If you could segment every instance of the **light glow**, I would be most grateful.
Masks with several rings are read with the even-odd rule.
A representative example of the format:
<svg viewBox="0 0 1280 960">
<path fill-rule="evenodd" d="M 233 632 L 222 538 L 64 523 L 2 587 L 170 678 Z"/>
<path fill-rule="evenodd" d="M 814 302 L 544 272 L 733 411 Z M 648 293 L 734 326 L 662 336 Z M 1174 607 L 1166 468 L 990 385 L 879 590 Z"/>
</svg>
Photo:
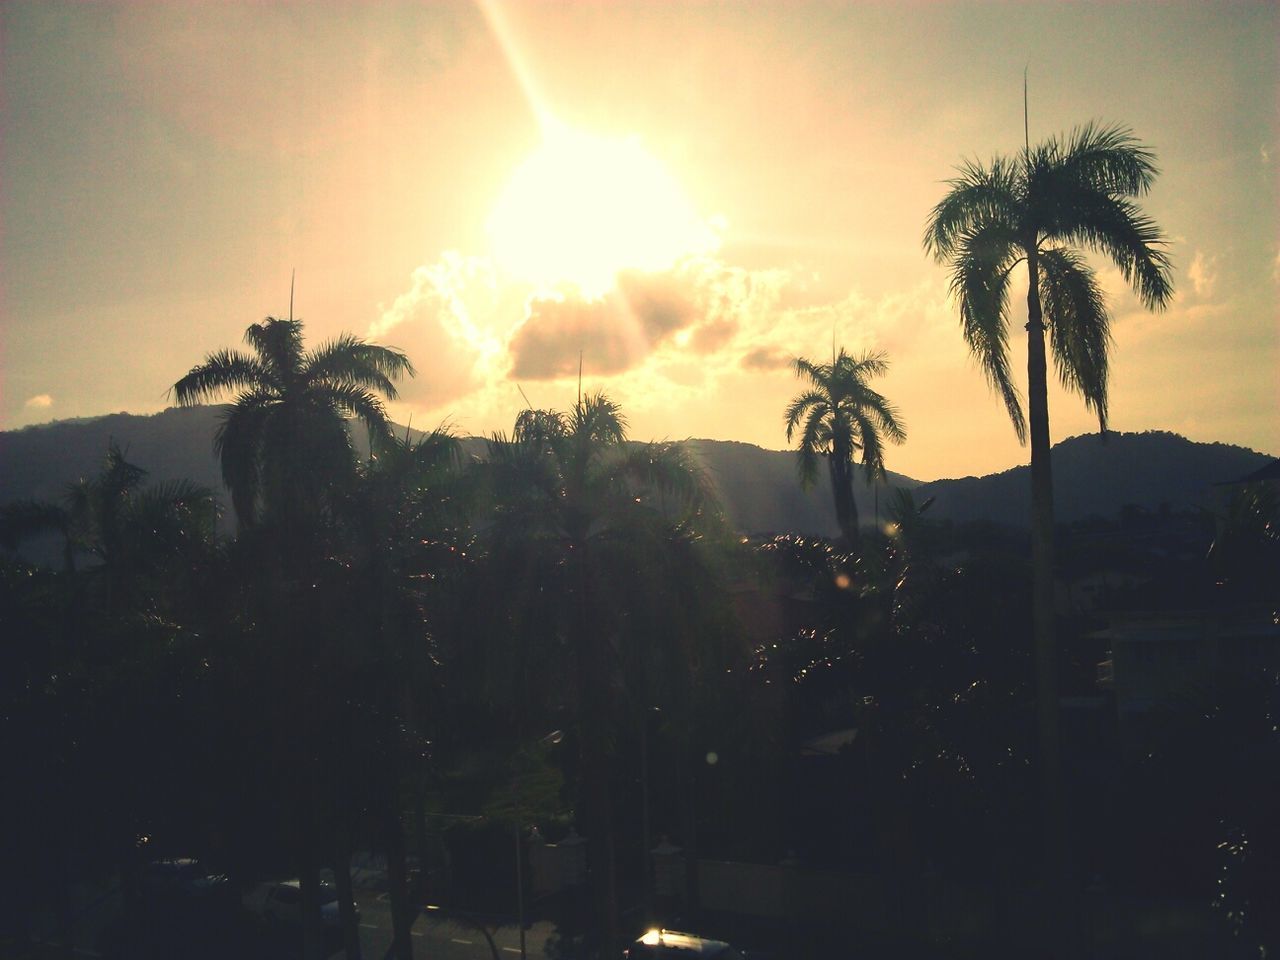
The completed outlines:
<svg viewBox="0 0 1280 960">
<path fill-rule="evenodd" d="M 617 141 L 594 136 L 553 121 L 545 125 L 542 146 L 517 168 L 497 202 L 487 224 L 495 260 L 503 270 L 550 293 L 572 287 L 585 297 L 599 297 L 613 288 L 619 270 L 659 271 L 669 268 L 684 256 L 709 253 L 719 247 L 718 229 L 697 216 L 677 182 L 634 136 Z"/>
</svg>

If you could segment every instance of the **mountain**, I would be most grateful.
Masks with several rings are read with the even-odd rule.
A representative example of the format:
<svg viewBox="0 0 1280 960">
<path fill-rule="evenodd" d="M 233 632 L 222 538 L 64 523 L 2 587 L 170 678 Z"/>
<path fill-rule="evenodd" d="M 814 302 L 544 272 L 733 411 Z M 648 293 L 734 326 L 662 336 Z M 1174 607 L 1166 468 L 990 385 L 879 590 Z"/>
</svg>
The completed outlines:
<svg viewBox="0 0 1280 960">
<path fill-rule="evenodd" d="M 152 416 L 117 414 L 84 420 L 58 422 L 0 433 L 0 503 L 29 498 L 52 500 L 60 498 L 68 483 L 97 473 L 111 438 L 125 450 L 128 459 L 149 471 L 149 482 L 186 478 L 221 492 L 221 471 L 211 449 L 219 407 L 172 408 Z M 1068 522 L 1094 514 L 1113 517 L 1127 503 L 1154 508 L 1165 502 L 1175 509 L 1217 502 L 1212 484 L 1236 479 L 1267 464 L 1272 458 L 1241 447 L 1193 442 L 1168 432 L 1075 436 L 1056 445 L 1052 451 L 1058 519 Z M 790 531 L 833 536 L 837 531 L 826 476 L 808 493 L 798 487 L 794 454 L 738 442 L 698 439 L 689 441 L 720 493 L 728 517 L 737 529 L 750 533 Z M 1025 525 L 1029 510 L 1028 468 L 1024 466 L 987 476 L 922 482 L 891 472 L 889 486 L 913 488 L 917 502 L 936 497 L 930 518 L 957 520 L 984 520 L 1017 526 Z M 858 485 L 856 495 L 861 518 L 870 523 L 887 492 Z M 484 443 L 471 438 L 464 447 L 470 454 L 481 455 Z"/>
<path fill-rule="evenodd" d="M 758 533 L 792 531 L 834 537 L 839 531 L 835 519 L 829 480 L 824 468 L 812 489 L 806 492 L 799 487 L 796 454 L 790 451 L 771 451 L 743 442 L 694 439 L 688 442 L 700 459 L 720 495 L 727 517 L 734 526 L 745 533 Z M 855 484 L 855 498 L 860 518 L 866 523 L 872 523 L 879 509 L 878 500 L 886 500 L 893 487 L 917 488 L 921 482 L 890 470 L 887 484 L 875 489 L 861 483 Z"/>
<path fill-rule="evenodd" d="M 147 416 L 119 413 L 93 418 L 80 418 L 0 432 L 0 502 L 24 499 L 58 500 L 70 483 L 95 475 L 100 469 L 110 441 L 116 440 L 128 460 L 148 470 L 148 484 L 185 478 L 218 491 L 222 490 L 221 470 L 211 448 L 218 408 L 214 407 L 170 408 L 159 414 Z"/>
<path fill-rule="evenodd" d="M 1272 457 L 1230 444 L 1194 442 L 1172 432 L 1152 431 L 1140 433 L 1085 434 L 1061 441 L 1052 448 L 1055 516 L 1059 522 L 1070 522 L 1092 516 L 1113 517 L 1128 503 L 1152 509 L 1166 504 L 1172 509 L 1218 506 L 1224 494 L 1213 485 L 1237 479 L 1273 461 Z M 1025 527 L 1030 511 L 1029 466 L 1019 466 L 997 474 L 935 481 L 921 485 L 915 492 L 917 503 L 929 496 L 937 497 L 930 518 L 986 521 Z"/>
</svg>

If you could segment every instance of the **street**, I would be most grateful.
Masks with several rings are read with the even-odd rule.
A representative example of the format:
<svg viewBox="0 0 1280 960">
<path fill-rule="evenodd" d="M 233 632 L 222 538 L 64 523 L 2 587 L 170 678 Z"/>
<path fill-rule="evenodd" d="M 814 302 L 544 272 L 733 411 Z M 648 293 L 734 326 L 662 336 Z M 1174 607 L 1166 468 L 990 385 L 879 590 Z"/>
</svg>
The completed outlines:
<svg viewBox="0 0 1280 960">
<path fill-rule="evenodd" d="M 237 907 L 184 922 L 176 922 L 173 916 L 158 911 L 147 915 L 132 929 L 121 926 L 111 912 L 118 907 L 118 897 L 103 903 L 104 909 L 77 926 L 72 954 L 77 958 L 124 960 L 179 956 L 204 960 L 239 960 L 298 956 L 301 939 L 290 929 L 268 929 Z M 481 923 L 448 916 L 439 910 L 424 909 L 412 927 L 415 955 L 446 960 L 493 960 L 495 948 L 499 959 L 516 960 L 520 955 L 520 933 L 515 921 Z M 382 960 L 392 943 L 391 909 L 386 894 L 366 889 L 355 892 L 360 914 L 359 933 L 363 960 Z M 0 943 L 0 956 L 5 960 L 41 960 L 62 956 L 60 947 L 49 938 L 42 937 L 32 944 Z M 532 923 L 525 932 L 526 957 L 543 960 L 545 943 L 555 928 L 549 921 Z M 333 956 L 341 956 L 340 944 L 334 941 Z"/>
<path fill-rule="evenodd" d="M 481 926 L 445 916 L 441 912 L 427 909 L 419 916 L 412 930 L 415 941 L 415 953 L 443 960 L 492 960 L 493 953 Z M 361 913 L 360 934 L 363 960 L 381 960 L 392 943 L 392 931 L 390 907 L 385 894 L 361 891 L 356 898 Z M 512 922 L 505 925 L 486 927 L 500 958 L 515 958 L 520 956 L 520 939 L 518 926 Z M 525 932 L 526 957 L 542 959 L 546 941 L 555 928 L 551 923 L 543 921 L 531 925 Z"/>
</svg>

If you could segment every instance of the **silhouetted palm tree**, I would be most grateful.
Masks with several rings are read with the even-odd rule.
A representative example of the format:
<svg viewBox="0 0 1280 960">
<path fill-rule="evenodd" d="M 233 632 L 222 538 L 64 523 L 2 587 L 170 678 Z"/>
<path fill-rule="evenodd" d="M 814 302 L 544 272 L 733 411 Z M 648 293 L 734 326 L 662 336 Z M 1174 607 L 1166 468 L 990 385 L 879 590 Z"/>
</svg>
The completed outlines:
<svg viewBox="0 0 1280 960">
<path fill-rule="evenodd" d="M 596 904 L 595 919 L 604 957 L 617 941 L 617 919 L 610 778 L 611 744 L 621 660 L 618 644 L 627 608 L 662 602 L 662 598 L 641 594 L 634 574 L 636 551 L 706 516 L 713 501 L 707 481 L 684 445 L 665 443 L 628 445 L 625 420 L 618 406 L 600 393 L 579 399 L 570 413 L 528 409 L 519 415 L 511 439 L 496 437 L 490 444 L 490 467 L 498 512 L 490 534 L 495 552 L 506 554 L 503 562 L 520 564 L 546 588 L 527 592 L 534 604 L 549 596 L 556 599 L 554 615 L 572 669 L 581 756 L 582 791 Z M 628 591 L 609 590 L 625 582 Z"/>
<path fill-rule="evenodd" d="M 859 449 L 868 482 L 885 479 L 883 437 L 898 445 L 906 440 L 906 430 L 896 409 L 867 383 L 868 379 L 886 373 L 889 364 L 883 352 L 867 353 L 855 358 L 841 349 L 830 364 L 817 365 L 805 358 L 795 358 L 792 366 L 797 377 L 810 381 L 811 386 L 792 400 L 785 413 L 786 433 L 788 443 L 799 428 L 798 464 L 802 486 L 809 487 L 816 481 L 819 457 L 827 457 L 837 522 L 845 539 L 852 545 L 858 543 L 858 516 L 853 490 L 854 462 Z"/>
<path fill-rule="evenodd" d="M 18 501 L 0 508 L 0 545 L 12 548 L 23 540 L 52 532 L 62 536 L 65 569 L 76 573 L 76 554 L 87 554 L 93 561 L 83 572 L 100 583 L 103 611 L 110 617 L 127 597 L 143 588 L 143 579 L 164 577 L 169 589 L 151 591 L 171 599 L 183 566 L 173 561 L 208 554 L 214 537 L 218 506 L 210 491 L 183 479 L 145 487 L 147 471 L 127 461 L 115 441 L 111 441 L 100 472 L 69 485 L 60 502 Z"/>
<path fill-rule="evenodd" d="M 1153 155 L 1123 127 L 1088 124 L 1062 139 L 1053 138 L 1013 158 L 998 157 L 988 166 L 965 162 L 928 219 L 924 248 L 952 269 L 951 290 L 959 302 L 963 335 L 991 385 L 1000 393 L 1020 441 L 1026 442 L 1028 430 L 1008 356 L 1010 275 L 1021 262 L 1027 266 L 1028 415 L 1031 449 L 1034 622 L 1043 785 L 1047 812 L 1047 870 L 1057 875 L 1064 842 L 1058 757 L 1056 650 L 1053 634 L 1053 507 L 1047 391 L 1046 328 L 1058 376 L 1064 386 L 1079 393 L 1106 430 L 1110 314 L 1095 272 L 1076 247 L 1082 247 L 1110 258 L 1147 308 L 1162 309 L 1172 297 L 1170 266 L 1161 232 L 1131 199 L 1147 193 L 1157 173 Z"/>
<path fill-rule="evenodd" d="M 268 534 L 262 545 L 270 556 L 263 585 L 274 600 L 266 609 L 274 625 L 274 639 L 295 663 L 299 681 L 290 693 L 299 699 L 287 732 L 299 790 L 296 849 L 301 886 L 303 954 L 310 960 L 322 951 L 316 856 L 320 828 L 319 749 L 313 716 L 326 696 L 321 638 L 327 625 L 313 621 L 318 605 L 307 592 L 325 577 L 323 541 L 339 493 L 354 479 L 356 467 L 346 421 L 354 415 L 368 428 L 372 443 L 389 432 L 382 398 L 395 399 L 394 378 L 414 371 L 404 353 L 343 334 L 312 351 L 304 351 L 301 321 L 269 317 L 249 327 L 244 337 L 253 354 L 226 349 L 210 354 L 172 387 L 178 403 L 186 406 L 238 390 L 215 435 L 215 446 L 242 530 L 259 527 Z"/>
<path fill-rule="evenodd" d="M 364 736 L 350 738 L 358 755 L 377 772 L 355 785 L 354 796 L 371 792 L 388 861 L 388 900 L 392 911 L 393 957 L 411 958 L 413 950 L 411 929 L 417 913 L 409 887 L 400 794 L 412 774 L 421 780 L 421 761 L 430 738 L 423 703 L 435 662 L 430 635 L 440 632 L 440 623 L 427 616 L 432 609 L 426 590 L 443 578 L 442 557 L 456 557 L 450 533 L 457 520 L 459 442 L 442 428 L 418 438 L 374 435 L 373 450 L 339 514 L 355 588 L 349 602 L 354 628 L 368 638 L 347 656 L 352 670 L 371 678 L 367 697 L 350 699 L 351 715 L 345 729 Z M 348 895 L 341 892 L 349 957 L 357 951 L 358 931 Z M 341 861 L 336 872 L 340 884 L 345 874 Z M 349 862 L 349 851 L 341 851 L 339 859 Z"/>
<path fill-rule="evenodd" d="M 304 351 L 301 320 L 269 318 L 246 329 L 245 340 L 253 349 L 253 355 L 226 349 L 212 354 L 176 383 L 172 389 L 180 406 L 196 404 L 236 390 L 236 398 L 223 417 L 214 442 L 241 526 L 252 526 L 263 510 L 276 512 L 287 527 L 292 516 L 316 508 L 333 479 L 349 477 L 354 467 L 345 419 L 353 416 L 363 421 L 372 436 L 387 434 L 388 422 L 381 397 L 396 399 L 394 379 L 403 374 L 414 375 L 412 365 L 401 351 L 371 344 L 345 333 L 310 352 Z"/>
</svg>

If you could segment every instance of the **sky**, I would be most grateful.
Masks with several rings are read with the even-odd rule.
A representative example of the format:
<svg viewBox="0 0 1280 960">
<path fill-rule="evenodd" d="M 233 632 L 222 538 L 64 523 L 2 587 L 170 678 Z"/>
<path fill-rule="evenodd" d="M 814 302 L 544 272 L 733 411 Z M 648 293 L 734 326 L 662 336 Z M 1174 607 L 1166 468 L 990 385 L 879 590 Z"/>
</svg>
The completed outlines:
<svg viewBox="0 0 1280 960">
<path fill-rule="evenodd" d="M 1029 460 L 964 344 L 946 270 L 922 250 L 923 225 L 960 162 L 1016 153 L 1023 143 L 1023 72 L 1032 142 L 1092 121 L 1123 124 L 1155 152 L 1162 172 L 1141 205 L 1168 236 L 1176 294 L 1165 312 L 1145 312 L 1114 267 L 1095 259 L 1114 314 L 1110 422 L 1114 430 L 1167 430 L 1280 455 L 1280 210 L 1277 203 L 1280 7 L 1273 3 L 671 2 L 76 2 L 10 0 L 0 10 L 0 429 L 121 411 L 151 413 L 169 406 L 168 388 L 209 352 L 240 344 L 246 326 L 270 316 L 296 315 L 313 346 L 346 331 L 406 351 L 417 372 L 389 408 L 396 421 L 476 435 L 510 428 L 522 407 L 569 408 L 581 383 L 620 402 L 634 439 L 718 438 L 786 449 L 782 410 L 800 387 L 788 365 L 793 357 L 830 358 L 832 346 L 887 353 L 891 369 L 874 383 L 906 420 L 908 442 L 886 452 L 887 467 L 922 480 L 995 472 Z M 1054 385 L 1049 398 L 1053 440 L 1097 429 L 1081 400 Z M 1013 296 L 1012 365 L 1025 378 L 1024 284 Z"/>
</svg>

